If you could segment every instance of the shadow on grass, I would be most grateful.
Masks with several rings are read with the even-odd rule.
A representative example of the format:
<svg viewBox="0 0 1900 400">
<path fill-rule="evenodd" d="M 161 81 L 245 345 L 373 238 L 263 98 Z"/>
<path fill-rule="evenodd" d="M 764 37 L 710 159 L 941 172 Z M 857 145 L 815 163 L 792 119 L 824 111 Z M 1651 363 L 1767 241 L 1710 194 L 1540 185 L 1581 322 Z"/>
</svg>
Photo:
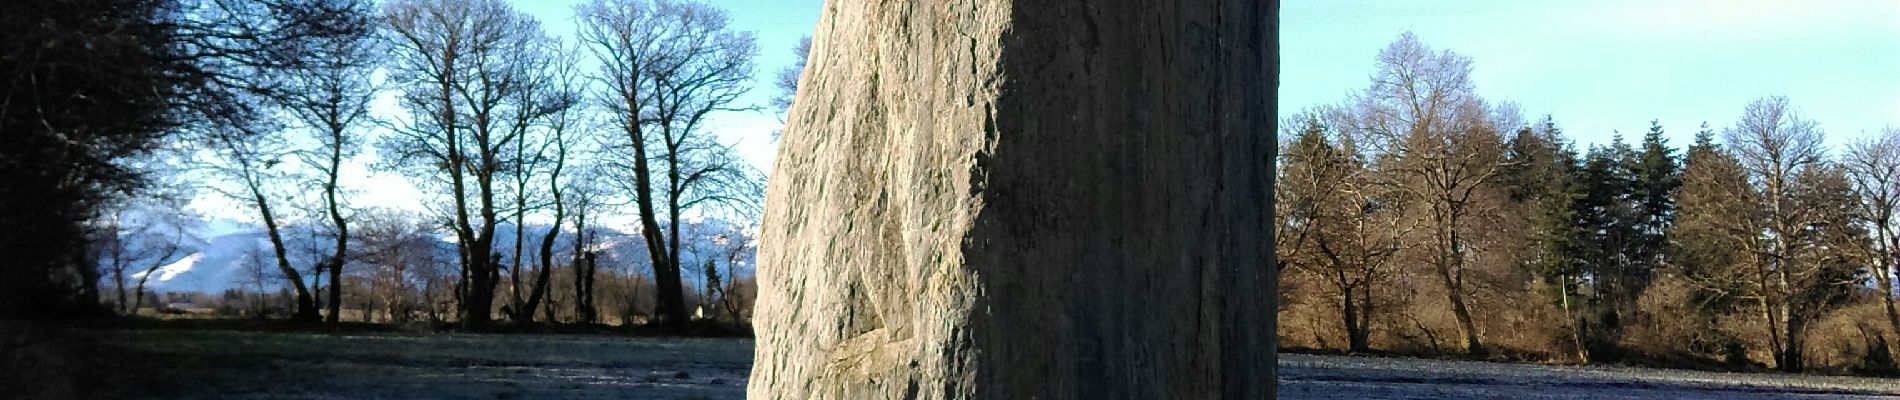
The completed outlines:
<svg viewBox="0 0 1900 400">
<path fill-rule="evenodd" d="M 46 321 L 0 320 L 0 399 L 127 399 L 193 393 L 191 386 L 216 383 L 179 381 L 200 371 L 237 371 L 266 376 L 290 373 L 299 367 L 284 360 L 330 357 L 330 361 L 401 366 L 418 360 L 377 360 L 378 355 L 348 353 L 320 354 L 276 350 L 309 340 L 307 335 L 341 338 L 357 336 L 393 338 L 468 337 L 507 341 L 514 337 L 546 335 L 600 338 L 751 338 L 750 329 L 714 323 L 696 323 L 677 330 L 651 326 L 615 326 L 592 324 L 498 324 L 490 328 L 471 331 L 448 323 L 379 324 L 352 322 L 336 324 L 299 324 L 281 320 L 237 319 L 162 319 L 135 317 Z M 425 361 L 472 367 L 506 368 L 535 366 L 530 362 L 505 362 L 489 360 L 435 357 Z M 261 352 L 249 354 L 216 347 L 225 344 L 205 337 L 248 342 L 238 347 Z M 159 348 L 141 342 L 150 340 L 172 344 L 190 344 L 201 348 Z"/>
<path fill-rule="evenodd" d="M 423 335 L 441 333 L 512 334 L 555 334 L 642 337 L 678 337 L 751 338 L 753 333 L 749 325 L 733 324 L 710 321 L 695 321 L 677 329 L 652 325 L 635 325 L 627 326 L 595 324 L 529 323 L 499 322 L 491 326 L 477 329 L 469 329 L 453 323 L 441 322 L 383 323 L 343 322 L 335 324 L 321 323 L 297 323 L 286 320 L 198 318 L 186 319 L 159 319 L 143 317 L 127 317 L 114 319 L 85 321 L 84 325 L 91 328 L 108 329 L 189 330 L 213 330 L 270 333 L 336 333 L 340 334 L 371 333 Z"/>
</svg>

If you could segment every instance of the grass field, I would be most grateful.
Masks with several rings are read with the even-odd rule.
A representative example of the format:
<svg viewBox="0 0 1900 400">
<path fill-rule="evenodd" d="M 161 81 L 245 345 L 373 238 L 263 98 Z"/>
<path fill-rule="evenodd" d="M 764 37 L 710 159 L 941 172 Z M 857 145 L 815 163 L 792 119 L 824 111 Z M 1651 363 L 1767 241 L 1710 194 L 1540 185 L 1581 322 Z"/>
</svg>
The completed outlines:
<svg viewBox="0 0 1900 400">
<path fill-rule="evenodd" d="M 495 334 L 491 335 L 440 334 L 414 335 L 379 333 L 344 335 L 183 330 L 130 330 L 115 332 L 108 340 L 135 350 L 141 363 L 158 367 L 153 374 L 132 384 L 141 398 L 168 399 L 226 398 L 231 399 L 741 399 L 751 362 L 752 341 L 743 339 L 680 338 L 636 338 L 590 335 Z"/>
<path fill-rule="evenodd" d="M 246 399 L 742 399 L 751 361 L 752 341 L 744 339 L 642 338 L 598 335 L 349 333 L 345 334 L 275 333 L 184 329 L 124 329 L 107 334 L 108 345 L 131 349 L 132 361 L 152 371 L 126 383 L 136 398 L 175 399 L 217 398 Z M 1282 399 L 1656 399 L 1900 398 L 1900 382 L 1885 379 L 1797 375 L 1716 373 L 1615 367 L 1572 367 L 1288 354 L 1281 358 Z"/>
</svg>

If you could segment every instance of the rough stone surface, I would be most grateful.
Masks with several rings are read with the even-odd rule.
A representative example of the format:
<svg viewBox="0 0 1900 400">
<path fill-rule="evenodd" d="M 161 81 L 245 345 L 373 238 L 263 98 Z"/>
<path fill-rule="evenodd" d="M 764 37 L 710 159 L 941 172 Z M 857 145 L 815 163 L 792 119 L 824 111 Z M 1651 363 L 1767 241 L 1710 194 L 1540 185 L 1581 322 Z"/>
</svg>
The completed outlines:
<svg viewBox="0 0 1900 400">
<path fill-rule="evenodd" d="M 1266 398 L 1274 389 L 1273 288 L 1269 219 L 1274 133 L 1274 2 L 1258 0 L 832 0 L 826 4 L 770 181 L 759 256 L 758 345 L 748 396 L 761 399 L 947 399 Z"/>
</svg>

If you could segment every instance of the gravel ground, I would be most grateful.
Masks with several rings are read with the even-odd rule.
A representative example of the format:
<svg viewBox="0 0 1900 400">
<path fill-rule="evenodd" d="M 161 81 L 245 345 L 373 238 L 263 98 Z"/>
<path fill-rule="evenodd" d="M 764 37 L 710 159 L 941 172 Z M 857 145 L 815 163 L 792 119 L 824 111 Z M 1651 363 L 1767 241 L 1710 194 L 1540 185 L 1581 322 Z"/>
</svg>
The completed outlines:
<svg viewBox="0 0 1900 400">
<path fill-rule="evenodd" d="M 752 341 L 741 339 L 673 339 L 575 335 L 404 335 L 382 334 L 338 335 L 182 330 L 125 330 L 110 335 L 112 344 L 133 349 L 127 360 L 152 373 L 133 378 L 129 397 L 161 399 L 622 399 L 741 399 L 751 360 Z M 1845 399 L 1900 398 L 1900 381 L 1870 378 L 1766 374 L 1739 374 L 1610 367 L 1575 367 L 1288 354 L 1281 359 L 1281 394 L 1284 399 Z"/>
</svg>

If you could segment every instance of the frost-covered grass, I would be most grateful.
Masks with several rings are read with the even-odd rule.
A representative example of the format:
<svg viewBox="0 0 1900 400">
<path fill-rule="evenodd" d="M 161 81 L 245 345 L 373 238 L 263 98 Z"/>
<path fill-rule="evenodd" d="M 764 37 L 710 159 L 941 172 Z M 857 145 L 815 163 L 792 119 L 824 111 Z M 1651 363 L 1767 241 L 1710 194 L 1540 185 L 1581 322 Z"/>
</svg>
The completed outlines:
<svg viewBox="0 0 1900 400">
<path fill-rule="evenodd" d="M 407 335 L 380 333 L 338 335 L 197 330 L 131 330 L 112 331 L 109 342 L 136 350 L 132 361 L 155 373 L 131 381 L 138 398 L 319 399 L 742 399 L 754 345 L 746 339 L 641 338 L 593 335 L 467 334 Z M 1608 367 L 1578 367 L 1286 354 L 1281 359 L 1281 392 L 1284 399 L 1761 399 L 1804 398 L 1809 399 L 1900 398 L 1900 381 L 1872 378 L 1766 374 L 1747 374 Z"/>
<path fill-rule="evenodd" d="M 133 330 L 116 332 L 111 340 L 137 350 L 139 362 L 156 373 L 132 384 L 141 398 L 312 399 L 685 399 L 742 398 L 753 345 L 745 339 L 643 338 L 584 335 L 495 334 L 491 335 L 442 334 L 419 336 L 384 334 L 341 335 L 181 330 Z"/>
<path fill-rule="evenodd" d="M 1285 354 L 1281 358 L 1280 383 L 1282 399 L 1499 399 L 1522 400 L 1545 399 L 1849 399 L 1900 398 L 1900 381 L 1872 378 L 1773 374 L 1727 373 L 1594 366 L 1576 367 L 1474 362 Z"/>
</svg>

